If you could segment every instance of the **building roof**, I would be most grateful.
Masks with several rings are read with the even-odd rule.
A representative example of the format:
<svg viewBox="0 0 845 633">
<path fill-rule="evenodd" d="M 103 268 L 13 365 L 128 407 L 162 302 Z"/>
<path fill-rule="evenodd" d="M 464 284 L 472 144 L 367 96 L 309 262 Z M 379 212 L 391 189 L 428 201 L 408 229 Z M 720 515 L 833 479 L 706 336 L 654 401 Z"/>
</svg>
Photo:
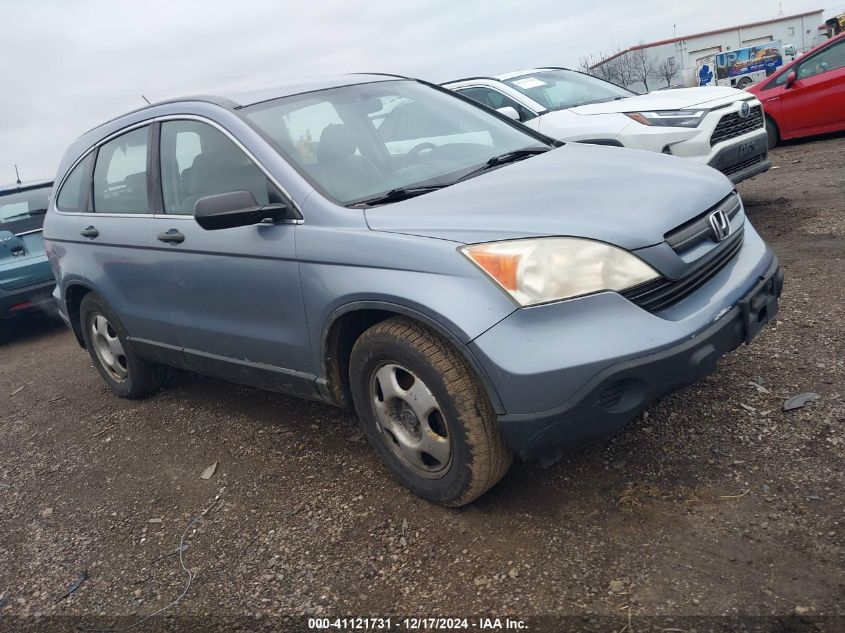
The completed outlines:
<svg viewBox="0 0 845 633">
<path fill-rule="evenodd" d="M 682 36 L 667 39 L 633 46 L 612 55 L 591 66 L 591 69 L 602 65 L 616 58 L 629 52 L 682 41 L 726 32 L 734 30 L 755 27 L 779 22 L 823 13 L 823 9 L 811 11 L 785 16 L 781 16 L 771 19 L 748 23 Z"/>
</svg>

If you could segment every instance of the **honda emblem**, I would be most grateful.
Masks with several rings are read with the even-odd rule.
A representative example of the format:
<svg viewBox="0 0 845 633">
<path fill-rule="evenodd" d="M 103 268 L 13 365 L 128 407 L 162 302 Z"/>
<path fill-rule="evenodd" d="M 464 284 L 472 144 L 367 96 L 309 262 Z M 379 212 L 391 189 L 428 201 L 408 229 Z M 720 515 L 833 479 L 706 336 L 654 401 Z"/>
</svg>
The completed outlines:
<svg viewBox="0 0 845 633">
<path fill-rule="evenodd" d="M 729 236 L 731 232 L 731 228 L 729 220 L 723 210 L 717 210 L 709 216 L 709 221 L 712 231 L 713 236 L 716 242 L 721 242 Z"/>
</svg>

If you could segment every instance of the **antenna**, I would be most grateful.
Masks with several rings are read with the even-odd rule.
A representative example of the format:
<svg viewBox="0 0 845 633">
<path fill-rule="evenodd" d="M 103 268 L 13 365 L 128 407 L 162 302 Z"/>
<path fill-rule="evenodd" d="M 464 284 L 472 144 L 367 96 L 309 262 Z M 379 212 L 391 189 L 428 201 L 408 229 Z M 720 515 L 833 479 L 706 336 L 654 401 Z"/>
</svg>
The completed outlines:
<svg viewBox="0 0 845 633">
<path fill-rule="evenodd" d="M 19 175 L 18 166 L 15 164 L 14 166 L 16 174 L 16 184 L 18 185 L 22 184 L 22 182 Z"/>
<path fill-rule="evenodd" d="M 151 105 L 151 102 L 142 94 L 141 96 L 148 105 Z"/>
</svg>

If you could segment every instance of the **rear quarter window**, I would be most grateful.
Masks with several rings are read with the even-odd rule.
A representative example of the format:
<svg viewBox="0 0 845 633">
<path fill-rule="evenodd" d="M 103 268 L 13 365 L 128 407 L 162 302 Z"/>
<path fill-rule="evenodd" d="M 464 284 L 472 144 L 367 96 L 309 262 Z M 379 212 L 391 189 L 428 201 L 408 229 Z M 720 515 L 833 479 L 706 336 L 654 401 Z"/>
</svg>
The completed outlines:
<svg viewBox="0 0 845 633">
<path fill-rule="evenodd" d="M 90 182 L 87 175 L 90 174 L 90 166 L 93 159 L 93 154 L 90 154 L 73 169 L 65 180 L 57 197 L 56 204 L 57 208 L 61 211 L 68 212 L 83 212 L 87 209 L 88 203 L 88 193 L 90 189 Z"/>
</svg>

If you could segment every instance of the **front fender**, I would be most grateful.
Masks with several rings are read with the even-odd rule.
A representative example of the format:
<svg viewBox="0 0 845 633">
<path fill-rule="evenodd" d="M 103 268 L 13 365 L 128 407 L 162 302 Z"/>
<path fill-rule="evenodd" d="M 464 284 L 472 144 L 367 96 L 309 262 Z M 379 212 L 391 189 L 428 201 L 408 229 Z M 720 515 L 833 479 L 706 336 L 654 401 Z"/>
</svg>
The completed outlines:
<svg viewBox="0 0 845 633">
<path fill-rule="evenodd" d="M 501 415 L 505 412 L 498 393 L 489 377 L 467 343 L 469 342 L 453 323 L 445 323 L 416 308 L 393 302 L 377 300 L 365 300 L 346 303 L 333 311 L 326 320 L 322 329 L 320 340 L 321 366 L 320 377 L 317 382 L 320 390 L 327 399 L 331 399 L 327 383 L 330 372 L 329 335 L 333 327 L 343 315 L 361 311 L 375 311 L 408 317 L 436 332 L 448 341 L 457 349 L 472 368 L 482 385 L 496 413 Z"/>
</svg>

